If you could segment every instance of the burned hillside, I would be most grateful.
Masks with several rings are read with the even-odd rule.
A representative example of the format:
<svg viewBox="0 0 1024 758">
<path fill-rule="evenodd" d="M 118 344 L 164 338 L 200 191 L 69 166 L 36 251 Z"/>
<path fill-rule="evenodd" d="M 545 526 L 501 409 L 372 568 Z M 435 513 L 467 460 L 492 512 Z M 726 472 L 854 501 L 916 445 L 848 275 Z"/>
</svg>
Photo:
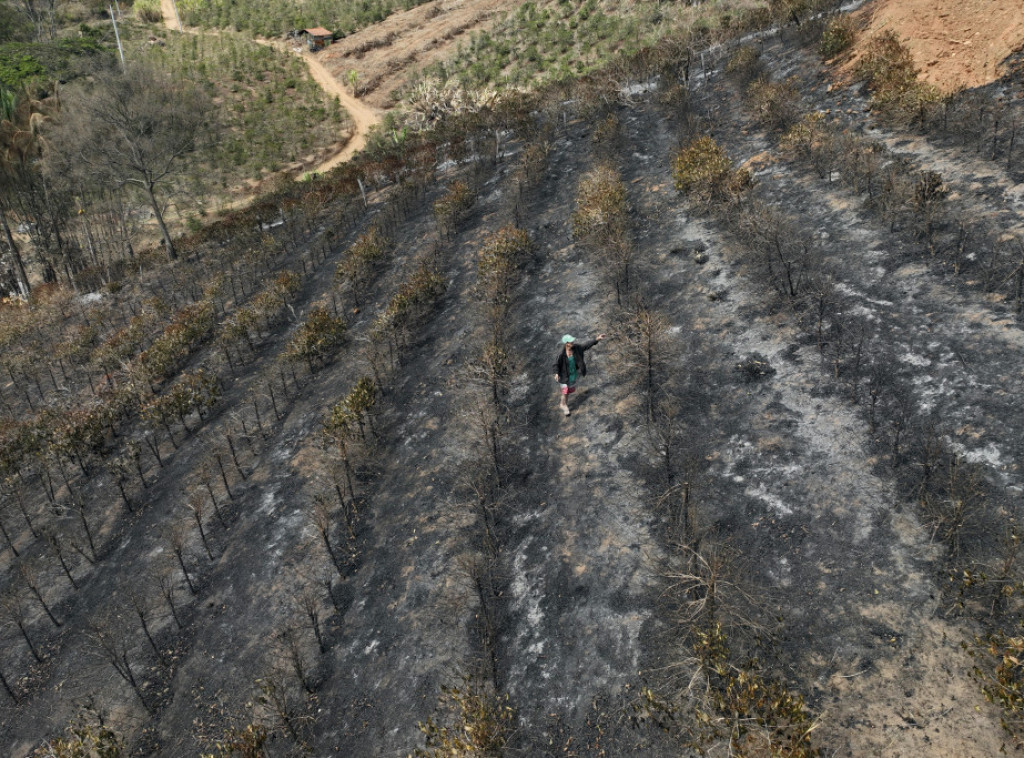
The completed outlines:
<svg viewBox="0 0 1024 758">
<path fill-rule="evenodd" d="M 715 43 L 703 38 L 648 51 L 592 77 L 444 123 L 436 132 L 375 145 L 361 160 L 278 194 L 183 241 L 177 262 L 141 261 L 141 275 L 86 297 L 63 291 L 8 311 L 4 434 L 2 738 L 7 753 L 25 755 L 79 723 L 79 739 L 124 743 L 128 755 L 445 755 L 455 747 L 476 755 L 681 755 L 729 749 L 744 755 L 994 755 L 1020 740 L 1018 673 L 1004 659 L 1019 648 L 1020 533 L 1024 271 L 1020 78 L 935 100 L 883 89 L 894 77 L 840 81 L 820 53 L 825 19 Z M 564 418 L 550 368 L 565 333 L 608 337 L 587 353 L 588 374 Z"/>
</svg>

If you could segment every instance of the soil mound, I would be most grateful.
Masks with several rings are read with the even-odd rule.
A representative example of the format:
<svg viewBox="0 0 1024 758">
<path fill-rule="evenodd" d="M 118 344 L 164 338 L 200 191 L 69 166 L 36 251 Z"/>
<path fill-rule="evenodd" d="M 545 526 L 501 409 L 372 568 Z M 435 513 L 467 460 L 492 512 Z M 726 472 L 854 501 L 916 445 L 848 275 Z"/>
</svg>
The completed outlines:
<svg viewBox="0 0 1024 758">
<path fill-rule="evenodd" d="M 910 50 L 923 79 L 948 93 L 962 87 L 971 88 L 988 84 L 1006 75 L 1012 54 L 1024 48 L 1024 14 L 1018 0 L 878 0 L 867 4 L 855 14 L 866 23 L 866 33 L 861 36 L 859 45 L 863 46 L 874 35 L 887 30 L 894 30 Z"/>
</svg>

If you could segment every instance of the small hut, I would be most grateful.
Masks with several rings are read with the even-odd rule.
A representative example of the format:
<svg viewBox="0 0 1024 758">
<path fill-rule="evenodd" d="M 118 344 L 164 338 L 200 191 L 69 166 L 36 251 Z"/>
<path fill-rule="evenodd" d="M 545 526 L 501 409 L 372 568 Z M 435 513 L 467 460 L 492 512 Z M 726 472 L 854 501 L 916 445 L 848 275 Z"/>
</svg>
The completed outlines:
<svg viewBox="0 0 1024 758">
<path fill-rule="evenodd" d="M 310 51 L 314 52 L 329 46 L 333 40 L 333 33 L 325 28 L 319 27 L 314 28 L 301 29 L 300 34 L 306 37 L 308 46 Z"/>
</svg>

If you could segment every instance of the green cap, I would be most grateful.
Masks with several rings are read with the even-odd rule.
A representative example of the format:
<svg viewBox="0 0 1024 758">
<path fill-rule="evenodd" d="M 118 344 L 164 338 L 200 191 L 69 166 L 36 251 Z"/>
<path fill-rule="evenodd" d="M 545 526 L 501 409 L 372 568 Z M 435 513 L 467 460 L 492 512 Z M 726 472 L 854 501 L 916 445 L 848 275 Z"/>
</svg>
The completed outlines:
<svg viewBox="0 0 1024 758">
<path fill-rule="evenodd" d="M 575 338 L 571 335 L 567 334 L 561 338 L 561 342 L 564 344 L 575 342 Z"/>
</svg>

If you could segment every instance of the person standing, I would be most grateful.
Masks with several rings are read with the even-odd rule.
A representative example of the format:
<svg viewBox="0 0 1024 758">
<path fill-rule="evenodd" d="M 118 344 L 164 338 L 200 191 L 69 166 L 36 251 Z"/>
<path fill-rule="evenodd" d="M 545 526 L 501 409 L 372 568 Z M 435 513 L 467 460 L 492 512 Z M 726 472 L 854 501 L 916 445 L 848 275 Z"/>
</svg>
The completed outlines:
<svg viewBox="0 0 1024 758">
<path fill-rule="evenodd" d="M 560 407 L 565 416 L 569 416 L 571 412 L 568 406 L 568 396 L 574 393 L 579 379 L 586 376 L 587 371 L 584 353 L 606 337 L 602 332 L 593 340 L 579 342 L 571 335 L 566 334 L 561 339 L 561 344 L 554 365 L 555 378 L 560 385 L 561 394 Z"/>
</svg>

